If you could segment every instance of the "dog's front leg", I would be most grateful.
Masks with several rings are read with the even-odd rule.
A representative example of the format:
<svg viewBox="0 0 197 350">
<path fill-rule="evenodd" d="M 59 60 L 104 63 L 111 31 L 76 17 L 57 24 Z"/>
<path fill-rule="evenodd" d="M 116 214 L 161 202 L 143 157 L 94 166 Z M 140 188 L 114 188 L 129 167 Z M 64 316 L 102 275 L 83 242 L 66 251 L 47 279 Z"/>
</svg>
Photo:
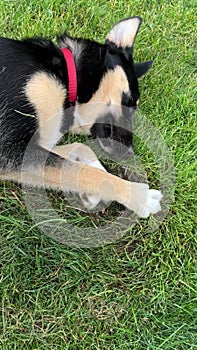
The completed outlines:
<svg viewBox="0 0 197 350">
<path fill-rule="evenodd" d="M 147 184 L 131 182 L 121 179 L 111 174 L 87 165 L 84 165 L 78 162 L 73 161 L 69 161 L 68 166 L 59 169 L 46 167 L 44 177 L 44 182 L 47 187 L 51 187 L 51 179 L 57 188 L 66 192 L 70 191 L 78 193 L 82 196 L 84 193 L 94 197 L 105 202 L 116 201 L 133 211 L 141 217 L 147 217 L 151 214 L 154 214 L 161 210 L 160 203 L 162 196 L 159 190 L 150 190 Z"/>
<path fill-rule="evenodd" d="M 57 146 L 53 148 L 53 152 L 61 156 L 62 157 L 72 159 L 80 162 L 84 164 L 89 165 L 95 168 L 102 169 L 100 170 L 106 171 L 99 160 L 94 152 L 90 147 L 86 145 L 81 143 L 76 142 L 74 143 L 65 145 Z"/>
<path fill-rule="evenodd" d="M 122 204 L 129 209 L 134 211 L 138 216 L 146 218 L 151 214 L 154 214 L 161 210 L 160 201 L 162 198 L 160 191 L 151 189 L 151 191 L 147 184 L 131 182 L 122 179 L 109 173 L 104 172 L 86 165 L 81 167 L 78 164 L 76 169 L 74 165 L 75 171 L 75 183 L 76 189 L 80 194 L 87 193 L 88 195 L 95 196 L 101 200 L 105 202 L 116 201 Z"/>
<path fill-rule="evenodd" d="M 91 148 L 84 144 L 75 142 L 76 143 L 66 145 L 58 146 L 57 146 L 53 148 L 53 152 L 59 155 L 64 158 L 68 158 L 99 169 L 106 171 Z M 80 198 L 85 208 L 90 210 L 97 206 L 100 201 L 100 197 L 95 194 L 88 194 L 84 192 L 83 194 L 79 193 Z"/>
<path fill-rule="evenodd" d="M 50 166 L 42 167 L 32 167 L 21 172 L 17 171 L 13 171 L 0 174 L 0 178 L 6 180 L 11 180 L 38 187 L 44 187 L 50 189 L 59 190 L 65 192 L 73 192 L 82 195 L 86 193 L 106 202 L 113 201 L 117 201 L 136 213 L 141 217 L 148 217 L 151 213 L 153 214 L 161 210 L 160 203 L 162 196 L 159 190 L 149 190 L 148 185 L 126 181 L 111 174 L 76 161 L 66 160 L 65 158 L 63 167 L 54 167 Z"/>
</svg>

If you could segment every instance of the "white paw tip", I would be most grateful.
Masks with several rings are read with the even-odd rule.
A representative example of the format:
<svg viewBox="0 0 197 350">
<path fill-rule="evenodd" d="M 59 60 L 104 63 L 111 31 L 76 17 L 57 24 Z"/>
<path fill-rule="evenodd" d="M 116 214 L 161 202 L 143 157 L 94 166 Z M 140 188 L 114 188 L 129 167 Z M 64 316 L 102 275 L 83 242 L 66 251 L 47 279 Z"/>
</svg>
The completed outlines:
<svg viewBox="0 0 197 350">
<path fill-rule="evenodd" d="M 157 190 L 151 189 L 152 190 L 148 190 L 147 193 L 146 203 L 143 209 L 141 206 L 141 210 L 138 210 L 138 215 L 143 218 L 147 218 L 150 214 L 155 214 L 160 211 L 161 211 L 161 207 L 160 202 L 163 196 L 162 196 L 161 192 Z"/>
<path fill-rule="evenodd" d="M 152 189 L 150 189 L 149 192 L 149 194 L 153 200 L 154 199 L 160 201 L 163 197 L 162 193 L 158 190 Z"/>
<path fill-rule="evenodd" d="M 152 189 L 148 191 L 147 201 L 146 204 L 146 208 L 149 212 L 151 214 L 155 214 L 161 210 L 160 200 L 162 199 L 162 195 L 160 191 Z"/>
</svg>

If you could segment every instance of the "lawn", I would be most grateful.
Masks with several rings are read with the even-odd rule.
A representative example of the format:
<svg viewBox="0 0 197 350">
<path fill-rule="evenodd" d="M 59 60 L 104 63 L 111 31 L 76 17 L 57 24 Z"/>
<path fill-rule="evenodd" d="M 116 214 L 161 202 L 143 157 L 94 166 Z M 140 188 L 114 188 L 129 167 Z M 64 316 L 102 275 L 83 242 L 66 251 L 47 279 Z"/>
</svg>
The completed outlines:
<svg viewBox="0 0 197 350">
<path fill-rule="evenodd" d="M 146 116 L 145 124 L 150 126 L 151 132 L 146 136 L 152 138 L 152 131 L 156 141 L 162 140 L 163 155 L 156 146 L 156 153 L 142 144 L 137 136 L 135 145 L 136 159 L 140 159 L 149 181 L 154 186 L 162 185 L 164 192 L 164 216 L 160 219 L 140 220 L 134 225 L 126 227 L 112 243 L 88 248 L 63 244 L 44 234 L 32 217 L 27 209 L 24 191 L 14 184 L 7 182 L 0 183 L 0 350 L 54 350 L 59 349 L 78 350 L 158 350 L 186 350 L 197 349 L 197 244 L 195 203 L 196 195 L 195 173 L 197 112 L 196 101 L 197 94 L 195 45 L 196 40 L 197 7 L 195 0 L 175 1 L 130 1 L 62 0 L 27 1 L 1 0 L 0 5 L 0 35 L 15 38 L 41 35 L 55 39 L 55 35 L 67 30 L 72 36 L 82 36 L 103 42 L 106 34 L 115 22 L 125 17 L 139 14 L 144 20 L 135 45 L 135 61 L 154 59 L 154 64 L 150 71 L 140 82 L 141 94 L 140 113 Z M 89 215 L 68 205 L 68 211 L 64 214 L 66 219 L 78 232 L 87 226 L 96 235 L 97 227 L 110 224 L 122 209 L 113 204 L 104 213 Z M 59 214 L 65 204 L 65 199 L 53 193 L 48 195 L 52 206 Z M 106 161 L 112 172 L 118 172 L 118 165 Z M 54 228 L 58 224 L 54 221 Z"/>
</svg>

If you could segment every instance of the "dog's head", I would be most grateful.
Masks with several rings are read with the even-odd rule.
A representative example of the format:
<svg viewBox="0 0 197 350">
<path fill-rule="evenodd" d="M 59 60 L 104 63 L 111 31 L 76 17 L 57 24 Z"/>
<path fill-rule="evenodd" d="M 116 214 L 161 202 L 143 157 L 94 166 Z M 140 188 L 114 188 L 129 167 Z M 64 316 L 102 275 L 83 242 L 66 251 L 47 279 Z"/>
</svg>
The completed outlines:
<svg viewBox="0 0 197 350">
<path fill-rule="evenodd" d="M 107 153 L 117 156 L 123 156 L 132 152 L 132 143 L 131 122 L 132 116 L 137 107 L 139 99 L 138 78 L 145 74 L 151 66 L 152 61 L 135 64 L 133 60 L 133 49 L 134 41 L 142 21 L 140 17 L 132 17 L 116 23 L 108 34 L 104 45 L 90 40 L 80 39 L 74 39 L 66 35 L 60 40 L 60 46 L 70 48 L 74 56 L 77 70 L 78 93 L 78 97 L 74 112 L 74 119 L 73 132 L 91 135 L 97 138 L 100 145 Z"/>
</svg>

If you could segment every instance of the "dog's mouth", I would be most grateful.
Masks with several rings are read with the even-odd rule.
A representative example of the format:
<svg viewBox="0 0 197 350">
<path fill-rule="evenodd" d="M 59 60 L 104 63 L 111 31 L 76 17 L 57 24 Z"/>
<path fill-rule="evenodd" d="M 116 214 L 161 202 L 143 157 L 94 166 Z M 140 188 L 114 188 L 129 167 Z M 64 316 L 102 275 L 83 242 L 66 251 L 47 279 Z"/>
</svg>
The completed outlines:
<svg viewBox="0 0 197 350">
<path fill-rule="evenodd" d="M 90 104 L 89 109 L 85 108 L 83 111 L 80 105 L 81 112 L 78 105 L 75 109 L 74 114 L 74 124 L 72 130 L 74 134 L 82 134 L 91 136 L 98 141 L 98 143 L 102 150 L 113 158 L 117 160 L 128 156 L 133 153 L 133 138 L 131 130 L 132 117 L 134 113 L 133 109 L 122 106 L 120 110 L 116 108 L 114 111 L 118 113 L 107 112 L 101 113 L 99 116 L 95 117 L 95 112 L 97 115 L 97 104 Z M 86 116 L 94 116 L 94 120 L 93 124 L 86 122 L 92 118 Z M 99 104 L 99 112 L 101 112 L 101 107 Z M 83 118 L 85 114 L 86 118 Z"/>
<path fill-rule="evenodd" d="M 110 139 L 109 142 L 104 139 L 97 138 L 98 143 L 101 148 L 108 154 L 112 156 L 113 158 L 115 157 L 116 159 L 123 158 L 127 156 L 132 155 L 134 151 L 133 152 L 133 147 L 131 144 L 128 148 L 127 146 L 121 144 L 121 145 L 116 141 Z M 116 143 L 118 144 L 116 145 L 115 145 Z M 114 144 L 115 146 L 114 148 Z"/>
<path fill-rule="evenodd" d="M 92 136 L 97 139 L 99 146 L 108 154 L 114 159 L 120 159 L 128 156 L 132 154 L 133 152 L 133 146 L 132 142 L 133 140 L 131 131 L 116 125 L 99 123 L 95 123 L 92 127 L 90 131 Z"/>
</svg>

